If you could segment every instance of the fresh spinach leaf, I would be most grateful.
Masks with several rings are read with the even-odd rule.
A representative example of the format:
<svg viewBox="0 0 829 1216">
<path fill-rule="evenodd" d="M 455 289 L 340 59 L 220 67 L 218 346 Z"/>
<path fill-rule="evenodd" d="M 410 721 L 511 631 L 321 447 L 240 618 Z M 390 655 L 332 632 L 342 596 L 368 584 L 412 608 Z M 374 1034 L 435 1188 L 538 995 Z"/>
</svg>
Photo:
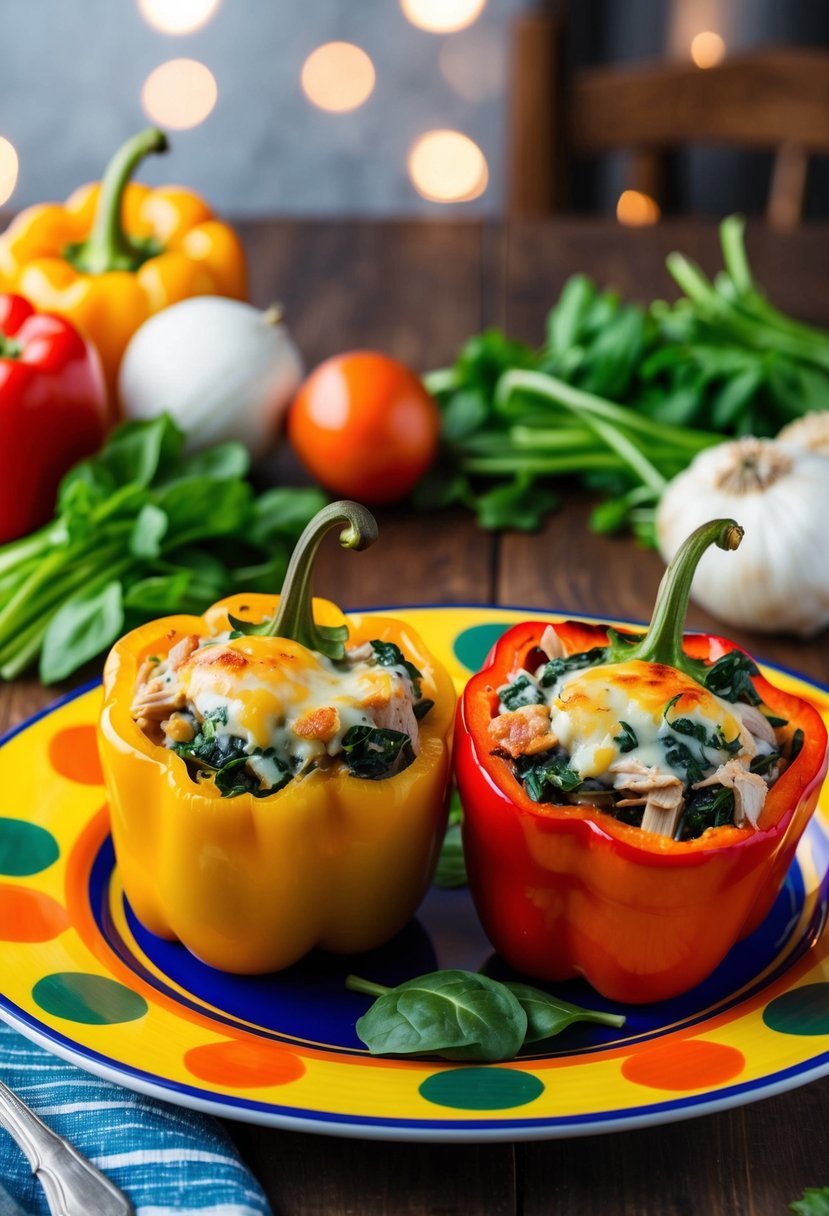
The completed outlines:
<svg viewBox="0 0 829 1216">
<path fill-rule="evenodd" d="M 268 550 L 276 540 L 298 537 L 308 522 L 326 503 L 326 497 L 319 489 L 308 487 L 275 487 L 264 492 L 254 501 L 247 529 L 249 543 Z"/>
<path fill-rule="evenodd" d="M 575 1022 L 590 1022 L 619 1028 L 623 1026 L 626 1020 L 624 1016 L 586 1009 L 562 1000 L 523 982 L 506 981 L 505 985 L 518 1000 L 527 1017 L 527 1029 L 523 1043 L 528 1044 L 544 1040 L 560 1033 Z"/>
<path fill-rule="evenodd" d="M 829 1216 L 829 1187 L 822 1187 L 818 1188 L 806 1188 L 803 1192 L 802 1198 L 789 1205 L 789 1210 L 797 1216 Z"/>
<path fill-rule="evenodd" d="M 500 484 L 478 496 L 476 502 L 477 519 L 481 528 L 494 531 L 511 530 L 532 532 L 538 530 L 546 518 L 559 504 L 559 497 L 533 478 L 520 474 L 511 481 Z"/>
<path fill-rule="evenodd" d="M 144 504 L 135 519 L 128 542 L 128 548 L 131 554 L 137 558 L 152 559 L 157 558 L 161 552 L 161 543 L 168 530 L 169 522 L 166 511 L 150 502 Z"/>
<path fill-rule="evenodd" d="M 44 637 L 40 660 L 40 676 L 45 684 L 61 680 L 113 643 L 124 630 L 124 608 L 121 582 L 114 580 L 74 595 L 62 605 L 51 619 Z"/>
<path fill-rule="evenodd" d="M 124 608 L 144 614 L 159 614 L 184 611 L 192 578 L 191 573 L 187 570 L 181 570 L 173 574 L 151 576 L 136 582 L 129 588 L 124 596 Z"/>
<path fill-rule="evenodd" d="M 494 1061 L 514 1058 L 523 1043 L 527 1027 L 527 1017 L 518 1000 L 506 986 L 481 974 L 460 970 L 443 970 L 414 978 L 388 990 L 350 976 L 346 982 L 349 989 L 378 994 L 378 999 L 356 1023 L 357 1034 L 373 1054 L 427 1054 L 458 1061 L 467 1060 Z"/>
<path fill-rule="evenodd" d="M 411 741 L 408 735 L 402 732 L 365 725 L 358 725 L 350 728 L 343 737 L 342 746 L 345 762 L 351 775 L 362 779 L 377 780 L 393 776 L 402 771 L 414 761 L 415 757 Z"/>
</svg>

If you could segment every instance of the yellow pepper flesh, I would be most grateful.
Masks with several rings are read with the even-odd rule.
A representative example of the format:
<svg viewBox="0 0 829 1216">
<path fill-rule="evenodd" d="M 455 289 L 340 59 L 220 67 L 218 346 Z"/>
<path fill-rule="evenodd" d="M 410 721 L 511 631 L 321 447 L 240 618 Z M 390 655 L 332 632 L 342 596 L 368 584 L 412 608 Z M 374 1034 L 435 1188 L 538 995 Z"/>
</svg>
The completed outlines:
<svg viewBox="0 0 829 1216">
<path fill-rule="evenodd" d="M 201 959 L 218 968 L 239 973 L 257 973 L 288 967 L 315 946 L 345 954 L 373 949 L 389 939 L 410 919 L 430 882 L 445 824 L 450 768 L 449 740 L 456 695 L 450 678 L 409 625 L 381 616 L 354 617 L 350 622 L 349 646 L 376 638 L 396 642 L 423 674 L 423 693 L 436 703 L 420 724 L 420 753 L 409 767 L 391 778 L 371 782 L 346 773 L 315 770 L 265 799 L 245 793 L 224 799 L 211 781 L 195 784 L 180 756 L 151 742 L 129 713 L 140 663 L 150 655 L 163 655 L 185 634 L 208 636 L 229 628 L 227 615 L 256 622 L 274 614 L 280 597 L 250 594 L 223 599 L 202 617 L 169 617 L 146 625 L 125 636 L 112 650 L 105 669 L 105 700 L 98 739 L 110 801 L 112 831 L 120 876 L 136 916 L 156 935 L 179 940 Z M 322 625 L 343 625 L 347 620 L 333 603 L 314 599 L 314 619 Z"/>
</svg>

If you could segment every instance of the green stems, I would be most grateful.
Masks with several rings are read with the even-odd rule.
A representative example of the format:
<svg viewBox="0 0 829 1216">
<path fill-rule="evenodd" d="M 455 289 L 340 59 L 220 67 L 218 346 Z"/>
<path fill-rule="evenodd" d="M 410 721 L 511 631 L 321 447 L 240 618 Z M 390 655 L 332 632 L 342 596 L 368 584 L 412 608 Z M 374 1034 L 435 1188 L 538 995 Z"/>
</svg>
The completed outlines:
<svg viewBox="0 0 829 1216">
<path fill-rule="evenodd" d="M 117 151 L 107 167 L 102 180 L 95 218 L 90 235 L 86 240 L 68 248 L 64 255 L 77 270 L 96 275 L 118 270 L 135 271 L 149 257 L 160 252 L 160 248 L 130 239 L 123 228 L 122 207 L 125 189 L 138 164 L 149 154 L 167 152 L 168 144 L 165 134 L 156 128 L 147 128 L 131 138 Z"/>
<path fill-rule="evenodd" d="M 733 519 L 715 519 L 697 528 L 682 544 L 663 575 L 650 625 L 644 637 L 633 646 L 617 637 L 613 638 L 611 646 L 611 661 L 636 660 L 674 667 L 698 680 L 703 665 L 687 656 L 683 648 L 683 635 L 693 577 L 702 555 L 713 544 L 724 550 L 735 550 L 742 540 L 743 530 Z"/>
<path fill-rule="evenodd" d="M 328 532 L 340 524 L 346 524 L 340 535 L 340 544 L 345 548 L 359 550 L 367 548 L 376 540 L 378 533 L 375 519 L 367 509 L 351 501 L 338 501 L 325 507 L 313 517 L 298 540 L 289 563 L 277 612 L 261 632 L 267 636 L 289 638 L 311 650 L 324 654 L 333 659 L 343 658 L 347 627 L 319 627 L 313 618 L 312 595 L 312 577 L 314 561 L 321 541 Z"/>
</svg>

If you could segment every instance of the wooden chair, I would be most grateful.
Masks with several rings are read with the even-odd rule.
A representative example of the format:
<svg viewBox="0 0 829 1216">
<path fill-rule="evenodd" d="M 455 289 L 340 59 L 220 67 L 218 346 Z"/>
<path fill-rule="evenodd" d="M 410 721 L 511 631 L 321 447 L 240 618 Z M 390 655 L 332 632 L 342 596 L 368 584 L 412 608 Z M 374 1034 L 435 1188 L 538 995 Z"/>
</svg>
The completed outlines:
<svg viewBox="0 0 829 1216">
<path fill-rule="evenodd" d="M 508 211 L 511 217 L 537 216 L 565 209 L 568 203 L 568 178 L 571 159 L 618 151 L 630 153 L 629 185 L 658 199 L 663 195 L 666 152 L 691 143 L 776 151 L 767 209 L 768 223 L 781 230 L 796 226 L 802 214 L 809 155 L 829 152 L 829 52 L 818 49 L 778 48 L 736 54 L 705 70 L 684 62 L 665 61 L 625 68 L 599 67 L 579 70 L 568 80 L 563 70 L 563 34 L 561 24 L 547 15 L 526 15 L 516 22 L 508 141 Z"/>
</svg>

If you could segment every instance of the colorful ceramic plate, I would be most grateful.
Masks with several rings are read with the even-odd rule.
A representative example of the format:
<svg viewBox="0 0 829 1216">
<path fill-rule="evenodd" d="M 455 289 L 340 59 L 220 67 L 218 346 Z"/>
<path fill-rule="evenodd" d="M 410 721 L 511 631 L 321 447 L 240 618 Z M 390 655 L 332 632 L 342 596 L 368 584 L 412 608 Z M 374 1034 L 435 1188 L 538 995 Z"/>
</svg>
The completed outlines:
<svg viewBox="0 0 829 1216">
<path fill-rule="evenodd" d="M 113 856 L 94 734 L 101 693 L 96 686 L 73 695 L 10 734 L 0 749 L 0 935 L 3 965 L 0 1015 L 25 1034 L 90 1071 L 182 1105 L 286 1128 L 354 1136 L 419 1140 L 514 1139 L 580 1135 L 687 1117 L 769 1096 L 829 1073 L 829 931 L 824 931 L 829 890 L 829 800 L 809 825 L 784 889 L 764 926 L 732 952 L 708 982 L 677 1000 L 629 1010 L 623 1031 L 573 1027 L 538 1051 L 507 1064 L 475 1067 L 369 1057 L 354 1033 L 354 1023 L 370 1001 L 343 988 L 349 971 L 389 984 L 440 967 L 497 968 L 464 889 L 431 891 L 419 915 L 387 948 L 350 960 L 317 953 L 285 973 L 255 978 L 226 975 L 205 967 L 179 946 L 152 937 L 135 919 L 122 893 Z M 461 685 L 505 627 L 534 613 L 476 608 L 394 610 L 418 628 Z M 813 700 L 829 720 L 829 693 L 804 678 L 774 669 L 771 677 L 783 687 Z M 588 986 L 573 982 L 556 990 L 571 1001 L 606 1008 Z"/>
</svg>

